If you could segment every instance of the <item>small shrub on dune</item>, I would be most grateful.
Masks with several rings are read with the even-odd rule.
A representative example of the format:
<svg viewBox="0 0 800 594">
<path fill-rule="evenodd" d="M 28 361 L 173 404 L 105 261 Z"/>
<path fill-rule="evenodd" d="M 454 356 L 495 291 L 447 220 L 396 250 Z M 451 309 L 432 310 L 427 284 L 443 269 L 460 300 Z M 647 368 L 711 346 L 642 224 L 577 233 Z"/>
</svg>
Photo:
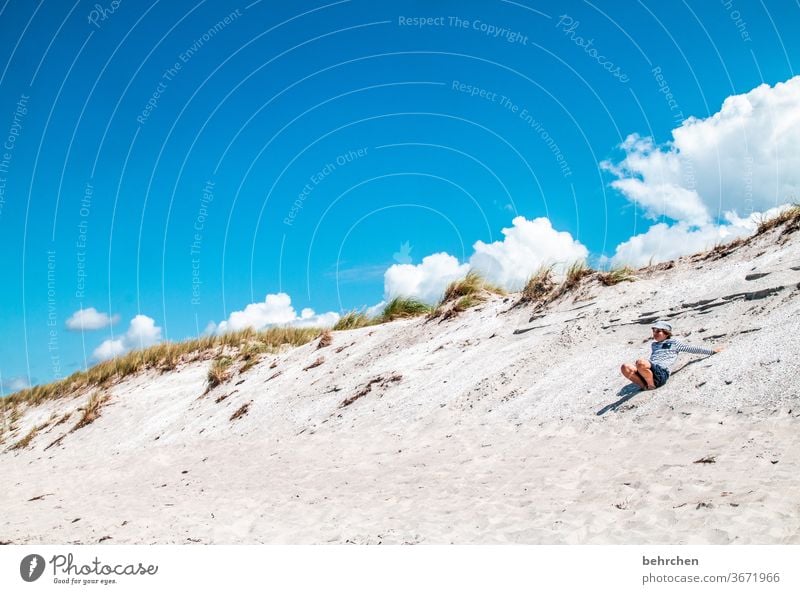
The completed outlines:
<svg viewBox="0 0 800 594">
<path fill-rule="evenodd" d="M 380 318 L 382 322 L 386 322 L 394 320 L 420 316 L 430 313 L 433 308 L 419 300 L 412 298 L 396 297 L 389 302 L 384 309 Z"/>
<path fill-rule="evenodd" d="M 615 268 L 607 272 L 601 273 L 597 277 L 604 286 L 612 286 L 622 282 L 632 282 L 636 280 L 633 269 L 627 266 Z"/>
</svg>

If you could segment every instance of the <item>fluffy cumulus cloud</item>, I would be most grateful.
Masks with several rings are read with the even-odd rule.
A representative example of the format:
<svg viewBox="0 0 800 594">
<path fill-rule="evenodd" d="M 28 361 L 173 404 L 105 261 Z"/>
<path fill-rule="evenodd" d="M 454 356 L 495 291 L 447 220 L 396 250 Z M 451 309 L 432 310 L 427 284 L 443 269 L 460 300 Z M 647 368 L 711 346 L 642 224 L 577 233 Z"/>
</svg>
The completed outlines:
<svg viewBox="0 0 800 594">
<path fill-rule="evenodd" d="M 93 352 L 93 357 L 98 360 L 106 360 L 123 354 L 129 350 L 147 347 L 161 341 L 161 328 L 155 325 L 155 321 L 149 317 L 141 314 L 134 317 L 130 322 L 128 330 L 122 335 L 115 339 L 109 339 L 100 344 Z"/>
<path fill-rule="evenodd" d="M 398 296 L 414 297 L 428 303 L 438 302 L 449 283 L 465 276 L 470 269 L 474 269 L 490 282 L 511 290 L 518 290 L 543 265 L 553 265 L 558 269 L 588 256 L 588 250 L 567 232 L 555 231 L 548 218 L 527 219 L 520 215 L 512 220 L 512 227 L 501 229 L 505 239 L 488 244 L 478 240 L 473 246 L 474 251 L 468 263 L 460 263 L 457 258 L 446 253 L 438 253 L 425 257 L 420 264 L 396 264 L 387 269 L 384 276 L 384 298 L 388 300 Z"/>
<path fill-rule="evenodd" d="M 416 298 L 428 303 L 435 303 L 441 298 L 448 284 L 457 279 L 464 277 L 469 270 L 469 264 L 459 264 L 458 258 L 443 252 L 430 255 L 423 258 L 421 264 L 396 264 L 387 269 L 384 275 L 384 296 L 387 301 L 399 296 Z"/>
<path fill-rule="evenodd" d="M 588 249 L 573 238 L 570 233 L 554 229 L 549 219 L 543 217 L 529 220 L 519 215 L 512 220 L 512 227 L 501 229 L 505 239 L 488 244 L 478 240 L 473 246 L 474 252 L 470 259 L 470 266 L 479 272 L 489 281 L 510 290 L 519 290 L 531 275 L 535 273 L 541 266 L 553 264 L 557 270 L 577 260 L 585 259 L 588 255 Z"/>
<path fill-rule="evenodd" d="M 67 330 L 78 331 L 96 330 L 104 328 L 120 320 L 118 315 L 111 316 L 103 312 L 99 312 L 93 307 L 80 309 L 73 313 L 66 321 Z"/>
<path fill-rule="evenodd" d="M 760 221 L 764 218 L 772 218 L 787 206 L 780 206 L 761 213 L 754 213 L 747 217 L 743 218 L 730 211 L 724 215 L 725 224 L 706 224 L 698 227 L 682 222 L 671 225 L 659 223 L 649 228 L 647 232 L 634 236 L 617 246 L 615 254 L 610 260 L 610 264 L 614 266 L 628 265 L 636 267 L 671 260 L 684 255 L 705 251 L 714 247 L 754 233 Z"/>
<path fill-rule="evenodd" d="M 316 314 L 311 308 L 304 308 L 298 316 L 291 304 L 291 297 L 285 293 L 268 294 L 263 302 L 249 304 L 243 310 L 233 312 L 227 320 L 221 322 L 217 325 L 211 324 L 206 328 L 206 332 L 220 334 L 225 332 L 241 330 L 247 328 L 259 330 L 272 326 L 278 326 L 283 325 L 301 327 L 328 327 L 334 325 L 339 318 L 338 314 L 334 312 L 329 312 L 322 314 Z"/>
<path fill-rule="evenodd" d="M 652 138 L 630 135 L 622 145 L 625 156 L 619 163 L 604 162 L 604 167 L 617 178 L 611 185 L 644 209 L 646 215 L 654 219 L 662 215 L 698 228 L 713 222 L 728 211 L 743 216 L 791 202 L 800 189 L 800 88 L 800 75 L 773 87 L 763 84 L 747 93 L 728 97 L 718 112 L 705 119 L 690 117 L 672 131 L 673 141 L 659 147 Z"/>
</svg>

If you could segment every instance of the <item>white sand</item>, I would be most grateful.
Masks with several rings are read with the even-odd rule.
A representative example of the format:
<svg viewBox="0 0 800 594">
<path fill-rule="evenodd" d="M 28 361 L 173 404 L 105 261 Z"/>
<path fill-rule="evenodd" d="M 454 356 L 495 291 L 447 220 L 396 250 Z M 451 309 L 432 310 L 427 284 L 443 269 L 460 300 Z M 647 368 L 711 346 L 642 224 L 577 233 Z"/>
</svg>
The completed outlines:
<svg viewBox="0 0 800 594">
<path fill-rule="evenodd" d="M 800 543 L 800 269 L 800 233 L 778 244 L 778 229 L 719 261 L 680 259 L 672 269 L 641 274 L 638 281 L 604 288 L 596 282 L 558 302 L 531 323 L 531 307 L 509 308 L 519 297 L 499 298 L 440 324 L 419 319 L 336 333 L 332 345 L 317 351 L 316 342 L 272 357 L 203 396 L 208 362 L 186 364 L 167 374 L 148 372 L 117 384 L 99 419 L 45 451 L 45 447 L 67 431 L 77 419 L 41 431 L 24 450 L 8 450 L 37 424 L 84 404 L 87 393 L 28 409 L 1 445 L 0 540 L 22 543 L 301 543 Z M 656 392 L 638 393 L 618 373 L 620 363 L 648 356 L 649 323 L 629 324 L 645 312 L 675 313 L 676 336 L 693 344 L 725 345 L 727 350 L 710 358 L 681 354 L 677 368 L 693 361 Z M 785 287 L 763 300 L 721 297 L 778 286 Z M 680 307 L 706 298 L 724 304 L 701 313 Z M 369 392 L 344 408 L 340 405 L 377 377 Z M 231 422 L 233 412 L 250 401 L 248 413 Z M 746 282 L 745 275 L 761 271 L 770 275 Z M 321 355 L 326 360 L 316 368 L 302 370 Z M 714 463 L 694 462 L 712 456 Z M 612 407 L 628 393 L 633 397 Z"/>
</svg>

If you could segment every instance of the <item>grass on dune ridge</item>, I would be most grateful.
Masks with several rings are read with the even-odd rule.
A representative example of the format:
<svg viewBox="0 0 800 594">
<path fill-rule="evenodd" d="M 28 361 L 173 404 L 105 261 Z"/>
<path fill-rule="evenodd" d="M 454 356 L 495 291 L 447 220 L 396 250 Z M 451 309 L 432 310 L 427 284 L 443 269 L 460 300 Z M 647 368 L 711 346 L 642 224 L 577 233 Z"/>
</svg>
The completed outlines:
<svg viewBox="0 0 800 594">
<path fill-rule="evenodd" d="M 254 352 L 275 352 L 285 345 L 299 346 L 310 342 L 323 331 L 319 328 L 274 327 L 261 331 L 246 329 L 217 336 L 207 336 L 177 343 L 167 342 L 127 353 L 119 357 L 102 362 L 86 370 L 78 371 L 67 377 L 48 384 L 36 386 L 19 391 L 4 398 L 4 405 L 11 406 L 21 403 L 32 403 L 64 396 L 87 387 L 102 386 L 142 370 L 155 369 L 166 371 L 174 369 L 178 364 L 199 360 L 209 355 L 210 351 L 227 347 L 240 350 L 247 361 Z"/>
</svg>

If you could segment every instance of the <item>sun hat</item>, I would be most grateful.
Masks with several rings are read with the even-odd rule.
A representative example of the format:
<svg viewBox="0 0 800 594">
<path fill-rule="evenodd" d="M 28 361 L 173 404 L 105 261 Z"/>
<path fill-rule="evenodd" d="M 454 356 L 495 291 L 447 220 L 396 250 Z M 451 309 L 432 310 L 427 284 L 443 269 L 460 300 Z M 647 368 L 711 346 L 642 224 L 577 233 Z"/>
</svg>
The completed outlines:
<svg viewBox="0 0 800 594">
<path fill-rule="evenodd" d="M 671 334 L 672 332 L 672 326 L 670 323 L 663 321 L 657 321 L 652 324 L 651 329 L 661 329 Z"/>
</svg>

